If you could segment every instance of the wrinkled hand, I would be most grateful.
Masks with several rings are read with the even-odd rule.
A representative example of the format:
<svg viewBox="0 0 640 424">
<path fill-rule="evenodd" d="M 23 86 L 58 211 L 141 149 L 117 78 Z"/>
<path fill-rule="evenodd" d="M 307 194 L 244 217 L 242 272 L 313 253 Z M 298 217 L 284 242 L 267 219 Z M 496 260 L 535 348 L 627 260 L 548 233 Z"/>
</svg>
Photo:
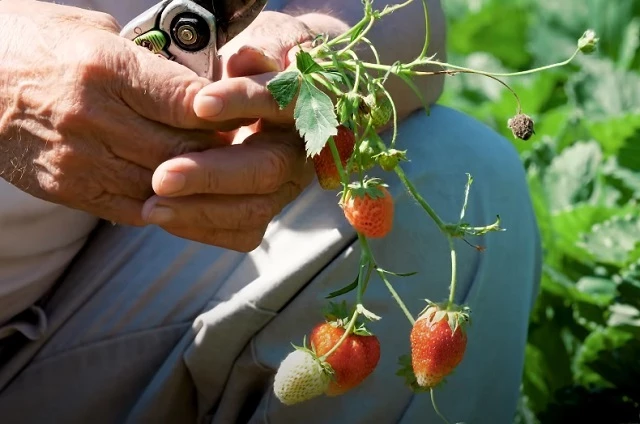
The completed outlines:
<svg viewBox="0 0 640 424">
<path fill-rule="evenodd" d="M 208 83 L 183 66 L 159 57 L 118 36 L 118 24 L 109 15 L 66 6 L 26 0 L 5 0 L 0 3 L 0 35 L 3 41 L 0 74 L 0 176 L 24 191 L 36 197 L 85 211 L 102 218 L 126 224 L 143 225 L 142 205 L 153 193 L 151 185 L 153 171 L 167 159 L 187 152 L 200 151 L 230 142 L 212 131 L 215 125 L 196 116 L 192 108 L 193 97 Z"/>
<path fill-rule="evenodd" d="M 235 121 L 240 115 L 248 123 L 250 119 L 267 121 L 280 124 L 293 124 L 293 105 L 281 111 L 266 87 L 266 83 L 279 72 L 287 68 L 295 59 L 295 55 L 299 50 L 298 44 L 303 48 L 309 47 L 314 35 L 304 23 L 289 15 L 276 12 L 262 12 L 248 28 L 221 48 L 219 52 L 222 62 L 222 79 L 203 88 L 194 98 L 194 111 L 198 116 L 220 124 L 227 121 Z"/>
<path fill-rule="evenodd" d="M 248 28 L 220 50 L 223 61 L 223 78 L 203 88 L 195 97 L 194 110 L 197 115 L 218 125 L 248 119 L 258 122 L 254 125 L 243 128 L 235 134 L 234 145 L 209 150 L 205 152 L 186 154 L 163 163 L 153 174 L 153 187 L 157 195 L 150 199 L 145 206 L 144 215 L 147 222 L 157 224 L 174 235 L 238 251 L 251 251 L 261 243 L 268 225 L 282 209 L 296 198 L 313 179 L 314 175 L 311 161 L 306 159 L 303 143 L 293 126 L 292 110 L 280 110 L 266 87 L 267 81 L 288 65 L 298 44 L 310 40 L 313 36 L 305 25 L 290 16 L 274 12 L 263 12 Z"/>
</svg>

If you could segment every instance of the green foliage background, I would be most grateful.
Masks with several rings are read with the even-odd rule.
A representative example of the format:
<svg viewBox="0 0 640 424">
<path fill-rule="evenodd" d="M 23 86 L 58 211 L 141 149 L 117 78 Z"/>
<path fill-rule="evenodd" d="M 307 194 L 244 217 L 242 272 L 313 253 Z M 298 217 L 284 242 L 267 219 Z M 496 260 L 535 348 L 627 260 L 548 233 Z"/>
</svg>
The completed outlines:
<svg viewBox="0 0 640 424">
<path fill-rule="evenodd" d="M 512 95 L 495 81 L 480 76 L 460 75 L 448 78 L 442 103 L 471 114 L 514 141 L 526 168 L 545 249 L 544 273 L 539 298 L 531 317 L 520 409 L 515 423 L 595 423 L 612 424 L 640 422 L 640 215 L 638 204 L 640 189 L 640 0 L 446 0 L 450 61 L 478 69 L 494 71 L 522 70 L 564 60 L 570 56 L 584 30 L 592 27 L 600 38 L 597 54 L 579 57 L 574 65 L 529 76 L 504 79 L 519 93 L 524 109 L 536 122 L 536 136 L 528 142 L 513 139 L 505 120 L 514 114 L 516 106 Z"/>
</svg>

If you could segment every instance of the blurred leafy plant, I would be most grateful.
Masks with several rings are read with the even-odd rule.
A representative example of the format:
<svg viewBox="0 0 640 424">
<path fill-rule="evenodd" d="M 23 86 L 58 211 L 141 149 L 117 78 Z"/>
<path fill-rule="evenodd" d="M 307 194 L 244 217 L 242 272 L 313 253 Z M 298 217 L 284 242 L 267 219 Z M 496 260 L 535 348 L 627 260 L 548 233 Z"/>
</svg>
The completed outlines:
<svg viewBox="0 0 640 424">
<path fill-rule="evenodd" d="M 531 317 L 523 378 L 521 406 L 515 423 L 546 424 L 573 422 L 598 422 L 614 424 L 637 421 L 640 416 L 640 228 L 640 64 L 640 2 L 636 0 L 510 0 L 451 0 L 443 2 L 449 22 L 449 57 L 466 66 L 504 72 L 517 71 L 562 59 L 573 50 L 583 28 L 593 28 L 600 38 L 595 54 L 578 58 L 574 65 L 507 82 L 518 92 L 523 107 L 536 123 L 536 135 L 528 142 L 514 141 L 527 172 L 531 194 L 542 234 L 545 257 L 540 292 Z M 464 75 L 449 78 L 441 103 L 466 112 L 489 125 L 509 139 L 514 139 L 503 118 L 517 110 L 513 97 L 490 80 Z"/>
</svg>

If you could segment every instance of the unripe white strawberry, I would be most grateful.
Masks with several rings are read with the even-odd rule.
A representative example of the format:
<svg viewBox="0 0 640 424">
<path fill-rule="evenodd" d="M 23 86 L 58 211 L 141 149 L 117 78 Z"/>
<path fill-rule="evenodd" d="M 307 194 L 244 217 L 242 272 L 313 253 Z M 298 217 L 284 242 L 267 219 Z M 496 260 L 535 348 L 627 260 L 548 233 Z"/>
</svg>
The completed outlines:
<svg viewBox="0 0 640 424">
<path fill-rule="evenodd" d="M 331 380 L 331 370 L 328 364 L 321 362 L 310 350 L 297 348 L 286 357 L 280 365 L 276 374 L 274 382 L 274 392 L 277 398 L 285 405 L 290 405 L 309 400 L 323 394 L 327 388 Z"/>
</svg>

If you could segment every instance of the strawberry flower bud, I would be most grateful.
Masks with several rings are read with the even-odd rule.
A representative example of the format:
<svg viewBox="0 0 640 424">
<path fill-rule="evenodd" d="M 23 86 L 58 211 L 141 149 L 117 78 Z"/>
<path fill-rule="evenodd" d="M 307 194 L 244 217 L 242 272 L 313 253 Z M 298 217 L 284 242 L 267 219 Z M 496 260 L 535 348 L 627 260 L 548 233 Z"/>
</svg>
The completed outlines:
<svg viewBox="0 0 640 424">
<path fill-rule="evenodd" d="M 578 42 L 578 47 L 582 53 L 587 54 L 593 53 L 596 49 L 597 44 L 599 40 L 596 36 L 595 32 L 590 29 L 586 31 L 581 37 Z"/>
</svg>

